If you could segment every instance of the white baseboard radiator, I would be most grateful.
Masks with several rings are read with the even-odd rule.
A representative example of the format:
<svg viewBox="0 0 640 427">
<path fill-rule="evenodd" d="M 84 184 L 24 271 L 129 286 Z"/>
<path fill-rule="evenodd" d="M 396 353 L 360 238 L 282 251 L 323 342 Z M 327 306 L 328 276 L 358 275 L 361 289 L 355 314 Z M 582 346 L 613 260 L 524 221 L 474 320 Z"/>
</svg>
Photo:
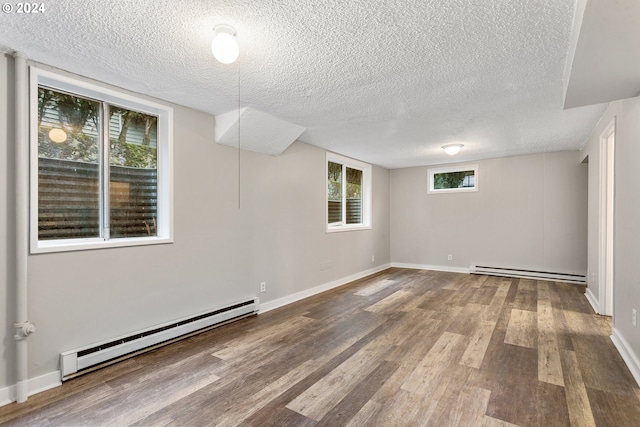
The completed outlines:
<svg viewBox="0 0 640 427">
<path fill-rule="evenodd" d="M 259 309 L 259 300 L 258 297 L 207 312 L 152 327 L 107 341 L 60 353 L 61 376 L 64 381 L 139 354 L 179 340 L 218 326 L 256 314 Z"/>
<path fill-rule="evenodd" d="M 558 273 L 507 268 L 471 265 L 470 270 L 470 274 L 477 274 L 498 276 L 539 280 L 543 280 L 556 281 L 577 284 L 587 284 L 586 275 Z"/>
</svg>

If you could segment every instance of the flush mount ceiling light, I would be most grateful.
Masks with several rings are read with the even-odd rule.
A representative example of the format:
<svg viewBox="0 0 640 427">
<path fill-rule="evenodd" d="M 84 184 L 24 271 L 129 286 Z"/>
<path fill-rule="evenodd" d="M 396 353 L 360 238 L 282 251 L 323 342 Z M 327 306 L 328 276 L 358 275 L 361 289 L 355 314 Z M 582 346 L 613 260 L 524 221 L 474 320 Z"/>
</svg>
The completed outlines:
<svg viewBox="0 0 640 427">
<path fill-rule="evenodd" d="M 223 64 L 230 64 L 236 61 L 239 55 L 239 47 L 235 29 L 228 25 L 221 24 L 214 27 L 214 35 L 211 47 L 212 53 L 217 60 Z"/>
<path fill-rule="evenodd" d="M 446 153 L 452 156 L 458 153 L 464 145 L 462 144 L 448 144 L 441 147 L 446 151 Z"/>
</svg>

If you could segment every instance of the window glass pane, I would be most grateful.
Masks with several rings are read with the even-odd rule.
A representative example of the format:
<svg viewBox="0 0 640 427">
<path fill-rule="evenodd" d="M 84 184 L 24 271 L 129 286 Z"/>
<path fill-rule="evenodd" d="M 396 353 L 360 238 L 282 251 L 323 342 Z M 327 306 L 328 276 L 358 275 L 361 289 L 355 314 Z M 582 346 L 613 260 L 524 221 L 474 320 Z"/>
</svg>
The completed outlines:
<svg viewBox="0 0 640 427">
<path fill-rule="evenodd" d="M 109 110 L 110 186 L 110 237 L 115 238 L 157 236 L 157 117 L 121 108 L 111 106 Z"/>
<path fill-rule="evenodd" d="M 100 233 L 99 220 L 99 135 L 98 137 L 100 103 L 95 101 L 39 87 L 38 92 L 38 238 L 42 240 L 99 237 Z"/>
<path fill-rule="evenodd" d="M 360 170 L 347 167 L 346 169 L 347 181 L 346 192 L 347 190 L 346 199 L 347 208 L 346 223 L 349 224 L 358 224 L 362 222 L 362 171 Z"/>
<path fill-rule="evenodd" d="M 342 222 L 342 165 L 334 162 L 328 162 L 328 224 Z"/>
<path fill-rule="evenodd" d="M 466 188 L 475 188 L 475 179 L 474 170 L 466 170 L 468 171 L 463 171 L 440 173 L 436 173 L 432 176 L 434 180 L 433 185 L 434 190 L 443 189 Z"/>
</svg>

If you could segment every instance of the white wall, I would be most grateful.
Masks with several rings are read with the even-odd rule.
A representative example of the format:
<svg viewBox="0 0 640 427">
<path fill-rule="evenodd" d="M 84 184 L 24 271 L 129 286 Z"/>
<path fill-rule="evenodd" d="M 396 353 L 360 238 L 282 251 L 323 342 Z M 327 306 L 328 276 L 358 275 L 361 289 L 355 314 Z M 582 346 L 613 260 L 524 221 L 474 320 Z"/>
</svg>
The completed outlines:
<svg viewBox="0 0 640 427">
<path fill-rule="evenodd" d="M 479 191 L 467 193 L 427 194 L 427 167 L 391 170 L 391 259 L 396 263 L 459 269 L 468 269 L 470 265 L 485 265 L 577 274 L 586 274 L 587 264 L 587 166 L 580 163 L 579 152 L 560 152 L 479 161 Z M 446 260 L 449 254 L 453 255 L 453 261 Z"/>
<path fill-rule="evenodd" d="M 598 261 L 599 205 L 599 150 L 601 135 L 614 118 L 616 123 L 615 143 L 614 214 L 614 250 L 613 329 L 612 338 L 635 378 L 640 384 L 640 332 L 631 323 L 631 309 L 640 310 L 640 280 L 637 271 L 638 256 L 640 252 L 640 186 L 637 179 L 640 162 L 640 98 L 635 98 L 612 102 L 604 113 L 581 152 L 581 156 L 589 159 L 589 183 L 588 268 L 595 276 L 589 285 L 589 289 L 595 301 L 595 305 L 599 305 Z"/>
<path fill-rule="evenodd" d="M 582 150 L 580 156 L 583 162 L 588 162 L 588 273 L 588 295 L 599 310 L 599 275 L 600 271 L 598 253 L 600 215 L 599 211 L 600 161 L 600 140 L 602 134 L 614 118 L 620 111 L 620 103 L 612 103 L 603 114 L 588 140 Z"/>
<path fill-rule="evenodd" d="M 33 378 L 57 371 L 60 352 L 258 295 L 266 303 L 389 264 L 389 171 L 379 167 L 373 167 L 373 228 L 369 230 L 327 234 L 325 230 L 325 151 L 297 141 L 279 157 L 241 151 L 240 209 L 238 205 L 237 150 L 214 143 L 214 116 L 174 105 L 174 184 L 175 244 L 34 255 L 29 257 L 29 320 L 36 324 L 37 332 L 29 338 L 29 377 Z M 0 319 L 3 333 L 0 360 L 0 391 L 13 384 L 13 318 L 12 281 L 0 276 L 0 301 L 4 315 Z M 0 135 L 0 216 L 0 235 L 4 236 L 14 225 L 4 222 L 9 187 L 12 178 L 7 176 L 6 136 Z M 6 80 L 0 76 L 0 125 L 7 118 Z M 13 243 L 2 239 L 0 266 L 9 261 Z M 320 271 L 320 263 L 331 259 L 331 268 Z M 267 293 L 259 293 L 260 281 L 267 281 Z M 7 67 L 7 58 L 1 58 L 0 71 Z M 3 271 L 13 271 L 9 264 Z"/>
</svg>

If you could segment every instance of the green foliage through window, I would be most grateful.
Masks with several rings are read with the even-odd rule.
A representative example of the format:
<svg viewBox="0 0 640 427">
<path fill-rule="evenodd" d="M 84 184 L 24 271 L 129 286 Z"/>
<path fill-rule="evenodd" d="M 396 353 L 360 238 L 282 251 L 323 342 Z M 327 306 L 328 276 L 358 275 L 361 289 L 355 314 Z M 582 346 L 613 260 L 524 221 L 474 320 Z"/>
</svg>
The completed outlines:
<svg viewBox="0 0 640 427">
<path fill-rule="evenodd" d="M 467 188 L 471 188 L 475 187 L 475 170 L 467 170 L 463 171 L 440 173 L 433 174 L 433 189 L 437 190 L 446 189 Z"/>
<path fill-rule="evenodd" d="M 105 237 L 101 234 L 106 227 L 100 224 L 102 218 L 108 216 L 108 238 L 140 237 L 157 235 L 157 145 L 158 117 L 44 87 L 38 87 L 38 240 Z M 108 186 L 108 198 L 102 192 Z M 107 130 L 104 126 L 103 120 L 108 120 Z"/>
</svg>

